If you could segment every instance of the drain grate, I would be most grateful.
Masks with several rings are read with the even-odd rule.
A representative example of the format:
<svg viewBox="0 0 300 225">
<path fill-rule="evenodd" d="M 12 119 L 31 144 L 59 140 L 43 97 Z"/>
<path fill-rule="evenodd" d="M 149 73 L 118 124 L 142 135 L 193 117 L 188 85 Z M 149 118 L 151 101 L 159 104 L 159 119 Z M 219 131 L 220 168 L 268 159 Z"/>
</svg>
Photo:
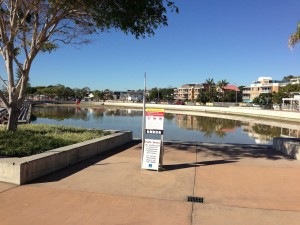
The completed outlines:
<svg viewBox="0 0 300 225">
<path fill-rule="evenodd" d="M 188 202 L 203 203 L 204 203 L 204 198 L 202 197 L 188 196 L 187 199 Z"/>
</svg>

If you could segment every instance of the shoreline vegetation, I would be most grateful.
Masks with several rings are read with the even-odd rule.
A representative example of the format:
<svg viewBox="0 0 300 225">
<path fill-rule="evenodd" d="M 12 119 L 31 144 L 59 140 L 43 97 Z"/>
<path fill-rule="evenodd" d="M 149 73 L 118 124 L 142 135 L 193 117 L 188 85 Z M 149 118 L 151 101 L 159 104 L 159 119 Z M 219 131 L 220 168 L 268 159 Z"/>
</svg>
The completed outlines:
<svg viewBox="0 0 300 225">
<path fill-rule="evenodd" d="M 111 131 L 106 131 L 95 129 L 88 129 L 80 128 L 69 126 L 53 125 L 37 124 L 26 124 L 22 125 L 19 125 L 17 131 L 5 131 L 5 126 L 0 126 L 0 157 L 21 157 L 33 155 L 57 148 L 62 147 L 69 145 L 78 143 L 111 134 Z"/>
</svg>

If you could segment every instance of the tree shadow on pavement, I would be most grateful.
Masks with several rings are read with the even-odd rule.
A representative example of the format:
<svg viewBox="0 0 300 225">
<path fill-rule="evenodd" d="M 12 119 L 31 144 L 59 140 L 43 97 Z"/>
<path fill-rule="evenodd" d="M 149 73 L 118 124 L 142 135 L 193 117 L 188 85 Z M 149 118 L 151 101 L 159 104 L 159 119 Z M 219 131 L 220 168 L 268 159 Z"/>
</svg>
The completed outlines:
<svg viewBox="0 0 300 225">
<path fill-rule="evenodd" d="M 223 164 L 234 163 L 238 161 L 232 160 L 214 160 L 212 161 L 207 161 L 191 163 L 176 164 L 170 165 L 164 165 L 163 167 L 167 173 L 167 171 L 169 171 L 181 169 L 184 169 L 194 167 L 206 166 L 215 165 Z"/>
<path fill-rule="evenodd" d="M 272 148 L 274 147 L 270 145 L 241 144 L 230 144 L 225 143 L 219 144 L 212 143 L 192 142 L 167 142 L 163 144 L 168 147 L 175 148 L 178 150 L 189 151 L 187 152 L 194 153 L 195 151 L 195 147 L 197 152 L 200 157 L 215 157 L 224 158 L 228 160 L 237 160 L 245 158 L 261 158 L 271 160 L 283 160 L 281 159 L 290 160 L 294 160 L 294 159 Z"/>
</svg>

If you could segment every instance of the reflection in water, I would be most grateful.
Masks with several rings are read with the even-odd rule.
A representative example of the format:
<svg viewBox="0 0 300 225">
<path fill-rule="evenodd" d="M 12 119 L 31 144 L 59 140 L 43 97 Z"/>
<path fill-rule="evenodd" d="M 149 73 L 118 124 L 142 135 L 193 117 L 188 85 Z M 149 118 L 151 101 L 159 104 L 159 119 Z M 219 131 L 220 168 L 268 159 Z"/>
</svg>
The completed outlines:
<svg viewBox="0 0 300 225">
<path fill-rule="evenodd" d="M 240 121 L 224 119 L 211 117 L 198 116 L 186 115 L 176 115 L 176 122 L 179 127 L 185 129 L 191 130 L 195 130 L 203 132 L 205 137 L 211 137 L 213 134 L 218 136 L 222 138 L 222 137 L 226 136 L 226 133 L 231 132 L 235 132 L 236 128 L 236 127 L 240 127 L 241 123 Z"/>
<path fill-rule="evenodd" d="M 253 144 L 251 143 L 264 144 L 272 144 L 272 139 L 279 136 L 300 138 L 300 129 L 291 129 L 288 124 L 280 123 L 280 127 L 278 126 L 262 124 L 254 122 L 247 122 L 239 120 L 218 118 L 218 115 L 213 116 L 197 116 L 177 114 L 165 113 L 165 131 L 164 140 L 194 141 L 201 142 L 230 143 Z M 32 111 L 33 123 L 49 123 L 69 125 L 91 128 L 125 130 L 132 130 L 134 138 L 141 138 L 142 111 L 132 109 L 99 107 L 95 108 L 67 107 L 55 106 L 35 106 Z"/>
<path fill-rule="evenodd" d="M 243 131 L 248 133 L 249 136 L 255 139 L 255 142 L 258 143 L 264 144 L 270 142 L 275 137 L 280 137 L 281 135 L 281 128 L 279 127 L 275 127 L 267 125 L 262 124 L 250 123 L 246 123 L 248 124 L 243 124 Z"/>
</svg>

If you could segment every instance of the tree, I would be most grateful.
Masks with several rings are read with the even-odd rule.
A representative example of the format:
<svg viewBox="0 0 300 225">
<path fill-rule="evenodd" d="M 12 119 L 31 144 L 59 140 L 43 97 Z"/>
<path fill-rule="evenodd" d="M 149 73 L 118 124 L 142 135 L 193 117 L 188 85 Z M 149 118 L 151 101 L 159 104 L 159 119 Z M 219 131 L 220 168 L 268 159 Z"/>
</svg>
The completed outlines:
<svg viewBox="0 0 300 225">
<path fill-rule="evenodd" d="M 215 83 L 213 78 L 208 78 L 207 80 L 206 78 L 206 83 L 207 83 L 209 88 L 209 92 L 207 93 L 209 93 L 208 98 L 209 98 L 209 102 L 213 102 L 215 98 L 214 94 L 215 90 L 214 89 Z"/>
<path fill-rule="evenodd" d="M 73 91 L 75 96 L 73 96 L 77 99 L 82 99 L 83 97 L 83 95 L 81 89 L 77 88 L 74 88 Z"/>
<path fill-rule="evenodd" d="M 288 94 L 281 91 L 280 91 L 276 93 L 274 91 L 272 94 L 272 103 L 275 104 L 281 104 L 282 102 L 282 98 L 287 98 L 288 96 Z"/>
<path fill-rule="evenodd" d="M 136 38 L 154 35 L 154 31 L 160 26 L 167 26 L 167 18 L 166 14 L 168 9 L 174 10 L 178 13 L 178 9 L 171 0 L 129 0 L 127 1 L 119 0 L 27 0 L 0 0 L 0 53 L 6 68 L 7 82 L 0 76 L 7 90 L 7 96 L 0 90 L 0 96 L 9 114 L 9 118 L 7 126 L 7 130 L 17 130 L 18 116 L 25 97 L 25 92 L 32 64 L 39 52 L 51 52 L 59 47 L 59 44 L 81 44 L 88 43 L 87 35 L 112 29 L 120 30 L 126 34 L 133 34 Z M 21 74 L 19 81 L 15 83 L 14 72 L 17 68 Z"/>
<path fill-rule="evenodd" d="M 287 85 L 281 89 L 279 90 L 282 92 L 288 93 L 295 92 L 300 92 L 300 84 L 289 84 Z"/>
<path fill-rule="evenodd" d="M 226 90 L 228 91 L 224 92 L 223 97 L 223 101 L 226 102 L 235 102 L 236 100 L 236 96 L 237 98 L 237 102 L 240 102 L 239 96 L 237 92 L 232 90 Z"/>
<path fill-rule="evenodd" d="M 149 91 L 149 100 L 152 101 L 156 101 L 160 100 L 165 101 L 173 101 L 174 99 L 174 88 L 155 88 L 157 87 L 153 88 Z"/>
<path fill-rule="evenodd" d="M 299 42 L 300 38 L 300 21 L 297 26 L 297 30 L 289 36 L 288 43 L 289 48 L 293 48 L 295 45 L 296 44 Z"/>
<path fill-rule="evenodd" d="M 104 92 L 103 92 L 99 90 L 95 90 L 94 92 L 93 90 L 93 94 L 96 100 L 97 101 L 105 99 L 104 98 Z"/>
<path fill-rule="evenodd" d="M 89 95 L 91 91 L 89 87 L 85 87 L 81 89 L 82 98 L 87 97 L 89 96 L 87 95 Z"/>
<path fill-rule="evenodd" d="M 160 99 L 162 99 L 164 101 L 173 101 L 174 99 L 174 88 L 161 88 L 163 89 L 159 89 Z"/>
<path fill-rule="evenodd" d="M 221 94 L 221 101 L 225 101 L 224 97 L 225 99 L 225 94 L 224 87 L 228 85 L 230 83 L 225 79 L 223 80 L 221 80 L 217 82 L 217 86 L 219 87 Z"/>
<path fill-rule="evenodd" d="M 218 87 L 220 87 L 222 89 L 230 83 L 225 79 L 223 80 L 221 80 L 217 82 Z"/>
<path fill-rule="evenodd" d="M 201 91 L 198 95 L 196 101 L 198 102 L 202 102 L 200 103 L 206 104 L 209 100 L 209 92 L 207 91 Z"/>
<path fill-rule="evenodd" d="M 155 101 L 155 102 L 159 100 L 161 96 L 159 92 L 159 88 L 155 87 L 156 88 L 152 88 L 149 92 L 149 100 L 151 101 Z"/>
<path fill-rule="evenodd" d="M 253 103 L 259 104 L 260 105 L 264 105 L 266 106 L 272 104 L 272 100 L 273 94 L 271 93 L 263 93 L 261 94 L 257 97 L 253 99 Z"/>
<path fill-rule="evenodd" d="M 287 75 L 289 76 L 284 76 L 283 81 L 289 81 L 293 78 L 297 76 L 291 75 Z"/>
</svg>

